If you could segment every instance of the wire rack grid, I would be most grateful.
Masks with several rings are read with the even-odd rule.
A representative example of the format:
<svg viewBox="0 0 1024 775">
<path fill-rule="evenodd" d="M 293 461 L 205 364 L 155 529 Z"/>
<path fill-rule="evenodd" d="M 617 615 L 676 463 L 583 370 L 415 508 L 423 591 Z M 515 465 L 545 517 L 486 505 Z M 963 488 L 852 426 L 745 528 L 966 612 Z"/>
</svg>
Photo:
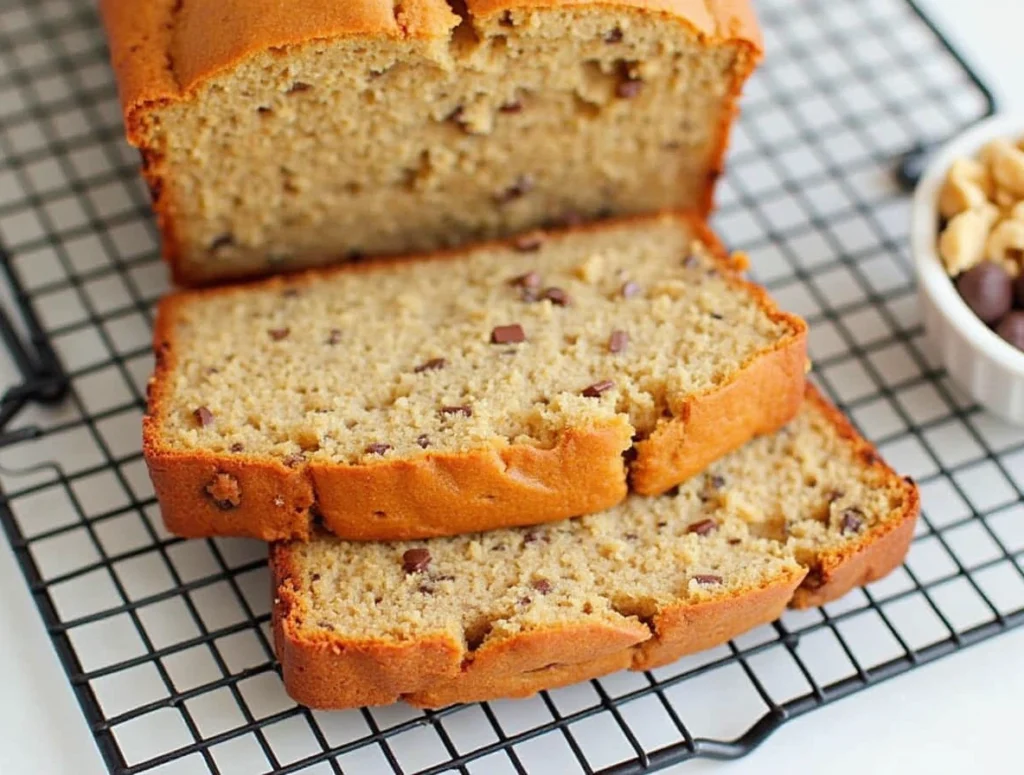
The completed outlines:
<svg viewBox="0 0 1024 775">
<path fill-rule="evenodd" d="M 894 157 L 920 140 L 939 140 L 992 110 L 991 98 L 906 0 L 759 0 L 769 57 L 749 87 L 720 192 L 717 226 L 733 247 L 752 252 L 756 275 L 784 305 L 809 319 L 816 380 L 896 466 L 921 483 L 925 511 L 907 563 L 890 577 L 823 609 L 793 613 L 723 646 L 649 673 L 624 673 L 517 702 L 493 702 L 424 713 L 401 706 L 336 713 L 310 712 L 285 696 L 271 651 L 264 546 L 239 540 L 180 541 L 163 531 L 139 447 L 153 303 L 167 288 L 136 155 L 122 140 L 121 116 L 93 3 L 82 0 L 13 0 L 0 7 L 0 260 L 16 319 L 0 316 L 0 334 L 22 379 L 0 402 L 0 519 L 104 759 L 112 772 L 211 773 L 301 772 L 634 773 L 701 756 L 727 758 L 745 754 L 785 721 L 1024 622 L 1024 438 L 970 405 L 928 358 L 923 346 L 905 235 L 909 204 L 890 174 Z"/>
</svg>

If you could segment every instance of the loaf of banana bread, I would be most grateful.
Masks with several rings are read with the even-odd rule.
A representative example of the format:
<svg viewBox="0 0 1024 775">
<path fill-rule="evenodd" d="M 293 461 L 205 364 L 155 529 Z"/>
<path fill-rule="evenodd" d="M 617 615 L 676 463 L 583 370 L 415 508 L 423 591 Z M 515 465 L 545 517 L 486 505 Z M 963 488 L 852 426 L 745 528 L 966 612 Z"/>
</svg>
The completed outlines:
<svg viewBox="0 0 1024 775">
<path fill-rule="evenodd" d="M 386 540 L 441 535 L 562 519 L 611 507 L 626 496 L 627 474 L 635 490 L 647 494 L 665 491 L 758 434 L 772 432 L 794 416 L 803 398 L 806 326 L 801 319 L 780 312 L 761 289 L 741 279 L 706 227 L 682 215 L 610 222 L 560 233 L 541 233 L 458 252 L 394 261 L 367 262 L 241 286 L 184 292 L 161 302 L 155 332 L 157 362 L 144 429 L 144 452 L 168 529 L 183 536 L 240 535 L 273 540 L 307 536 L 314 519 L 344 538 Z"/>
<path fill-rule="evenodd" d="M 550 221 L 681 208 L 708 210 L 740 89 L 761 55 L 759 35 L 748 0 L 290 0 L 100 0 L 130 141 L 140 148 L 163 236 L 164 251 L 178 281 L 189 284 L 295 268 L 367 254 L 418 251 L 522 232 Z"/>
<path fill-rule="evenodd" d="M 920 499 L 914 484 L 897 476 L 836 410 L 811 391 L 800 415 L 782 431 L 756 439 L 672 492 L 656 498 L 633 496 L 607 512 L 542 526 L 412 542 L 354 544 L 322 533 L 310 542 L 279 543 L 270 551 L 275 593 L 272 622 L 286 689 L 298 702 L 314 707 L 337 708 L 390 703 L 400 699 L 425 707 L 526 695 L 624 669 L 647 670 L 720 643 L 779 616 L 787 604 L 800 607 L 822 604 L 885 575 L 903 560 L 913 534 Z"/>
</svg>

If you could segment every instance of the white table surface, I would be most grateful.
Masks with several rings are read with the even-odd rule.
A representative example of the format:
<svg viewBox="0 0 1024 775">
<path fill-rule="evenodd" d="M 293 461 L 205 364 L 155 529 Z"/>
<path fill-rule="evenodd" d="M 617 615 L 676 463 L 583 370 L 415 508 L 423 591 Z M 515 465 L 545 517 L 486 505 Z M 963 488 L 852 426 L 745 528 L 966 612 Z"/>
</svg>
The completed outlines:
<svg viewBox="0 0 1024 775">
<path fill-rule="evenodd" d="M 826 771 L 833 775 L 872 773 L 1024 773 L 1024 755 L 1020 749 L 1021 721 L 1024 717 L 1024 631 L 1017 631 L 947 658 L 786 725 L 750 757 L 733 763 L 692 761 L 669 770 L 682 775 Z M 0 621 L 0 775 L 97 774 L 105 770 L 7 545 L 0 541 L 0 589 L 4 590 Z M 1024 2 L 1009 0 L 920 0 L 922 6 L 931 14 L 994 91 L 1002 110 L 1024 111 L 1024 87 L 1020 80 L 1020 35 L 1024 27 Z M 0 385 L 13 373 L 8 363 L 0 359 Z"/>
</svg>

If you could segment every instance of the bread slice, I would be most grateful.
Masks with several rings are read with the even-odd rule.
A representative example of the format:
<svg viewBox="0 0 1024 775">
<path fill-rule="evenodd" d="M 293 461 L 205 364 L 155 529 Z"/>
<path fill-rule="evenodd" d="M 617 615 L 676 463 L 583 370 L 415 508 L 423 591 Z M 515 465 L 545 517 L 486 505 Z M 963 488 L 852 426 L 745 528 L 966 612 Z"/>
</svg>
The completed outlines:
<svg viewBox="0 0 1024 775">
<path fill-rule="evenodd" d="M 270 550 L 274 589 L 273 626 L 286 689 L 300 703 L 321 709 L 390 703 L 400 699 L 425 707 L 526 695 L 623 669 L 646 670 L 720 643 L 779 616 L 787 604 L 803 607 L 825 603 L 890 572 L 904 557 L 913 533 L 920 500 L 913 482 L 899 478 L 834 408 L 811 390 L 801 413 L 785 430 L 755 440 L 669 494 L 656 498 L 633 497 L 607 512 L 549 525 L 414 542 L 352 543 L 322 534 L 309 543 L 279 543 Z"/>
<path fill-rule="evenodd" d="M 527 231 L 558 217 L 593 217 L 680 208 L 709 209 L 741 86 L 760 58 L 760 39 L 749 0 L 402 0 L 101 0 L 130 141 L 140 148 L 164 239 L 164 251 L 179 282 L 190 284 L 297 268 L 357 255 L 422 251 Z"/>
<path fill-rule="evenodd" d="M 697 220 L 665 216 L 550 234 L 415 260 L 371 263 L 239 287 L 190 292 L 167 298 L 160 306 L 156 328 L 157 369 L 149 387 L 150 410 L 144 424 L 144 451 L 167 526 L 180 536 L 241 535 L 271 540 L 307 536 L 317 514 L 326 528 L 345 538 L 383 540 L 442 535 L 563 519 L 608 508 L 626 497 L 628 451 L 634 488 L 643 493 L 665 491 L 757 434 L 775 431 L 795 414 L 802 399 L 805 364 L 805 324 L 775 308 L 762 290 L 740 279 L 710 233 Z"/>
</svg>

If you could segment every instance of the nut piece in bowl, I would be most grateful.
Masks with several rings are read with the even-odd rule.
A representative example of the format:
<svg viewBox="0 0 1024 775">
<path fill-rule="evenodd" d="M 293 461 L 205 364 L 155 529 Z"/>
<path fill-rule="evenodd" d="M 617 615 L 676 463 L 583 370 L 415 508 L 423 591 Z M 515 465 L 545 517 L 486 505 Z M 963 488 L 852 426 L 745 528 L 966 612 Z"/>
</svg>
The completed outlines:
<svg viewBox="0 0 1024 775">
<path fill-rule="evenodd" d="M 1021 264 L 1024 259 L 1024 151 L 1019 140 L 1015 143 L 1000 136 L 984 145 L 976 157 L 963 156 L 955 159 L 949 168 L 939 193 L 938 206 L 942 231 L 938 240 L 938 250 L 948 274 L 955 279 L 956 288 L 969 308 L 985 323 L 993 327 L 997 333 L 1017 331 L 1019 326 L 1001 324 L 1012 314 L 1015 299 L 1014 284 L 1022 275 Z M 1011 343 L 1020 348 L 1021 338 L 1017 337 Z"/>
<path fill-rule="evenodd" d="M 915 191 L 911 240 L 918 278 L 922 316 L 930 345 L 953 380 L 980 404 L 1012 422 L 1024 425 L 1024 210 L 1024 117 L 994 116 L 952 140 L 936 155 Z"/>
</svg>

